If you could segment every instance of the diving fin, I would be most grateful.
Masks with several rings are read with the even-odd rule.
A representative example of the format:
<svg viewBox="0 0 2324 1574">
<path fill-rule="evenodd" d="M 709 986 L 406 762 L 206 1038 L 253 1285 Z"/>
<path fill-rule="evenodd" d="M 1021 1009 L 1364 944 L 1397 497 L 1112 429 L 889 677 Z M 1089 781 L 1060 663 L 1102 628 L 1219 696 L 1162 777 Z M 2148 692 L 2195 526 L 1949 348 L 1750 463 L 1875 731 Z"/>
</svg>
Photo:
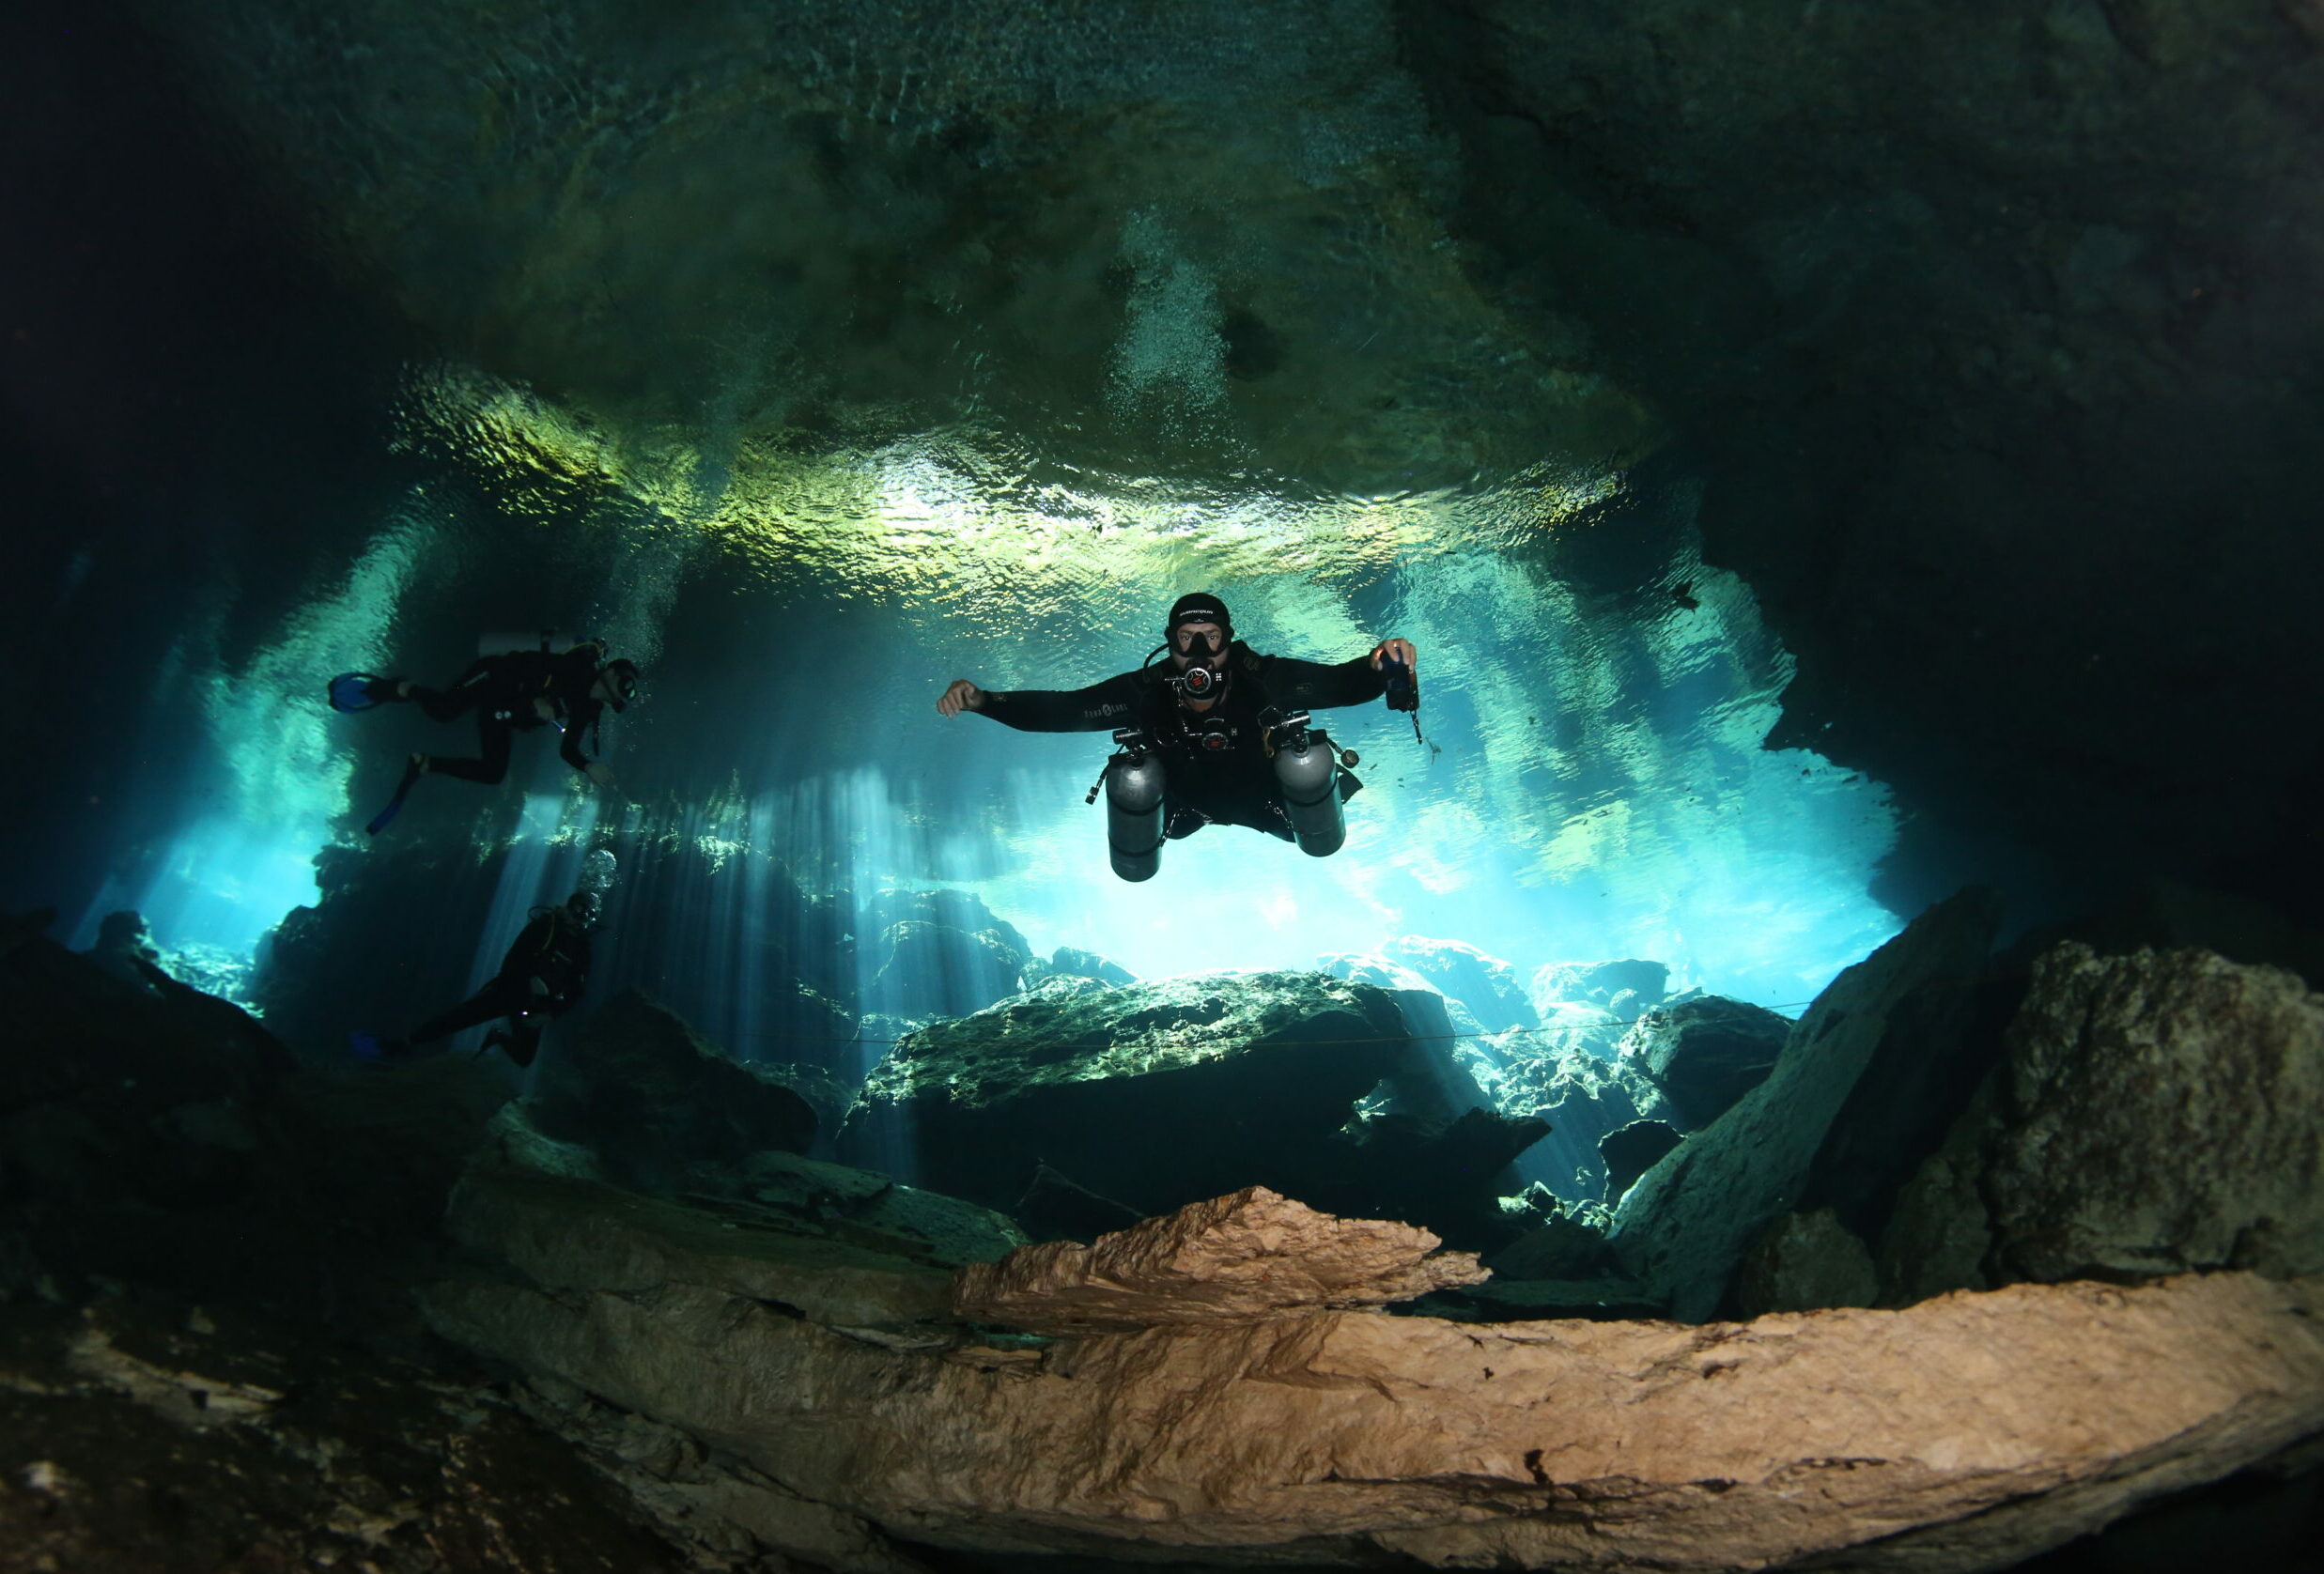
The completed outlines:
<svg viewBox="0 0 2324 1574">
<path fill-rule="evenodd" d="M 404 774 L 391 799 L 365 826 L 366 834 L 375 836 L 395 818 L 404 805 L 409 793 L 425 771 L 425 756 L 415 753 L 411 757 Z"/>
<path fill-rule="evenodd" d="M 346 672 L 333 677 L 329 684 L 329 702 L 333 709 L 345 713 L 364 711 L 396 698 L 395 689 L 400 680 L 361 672 Z"/>
</svg>

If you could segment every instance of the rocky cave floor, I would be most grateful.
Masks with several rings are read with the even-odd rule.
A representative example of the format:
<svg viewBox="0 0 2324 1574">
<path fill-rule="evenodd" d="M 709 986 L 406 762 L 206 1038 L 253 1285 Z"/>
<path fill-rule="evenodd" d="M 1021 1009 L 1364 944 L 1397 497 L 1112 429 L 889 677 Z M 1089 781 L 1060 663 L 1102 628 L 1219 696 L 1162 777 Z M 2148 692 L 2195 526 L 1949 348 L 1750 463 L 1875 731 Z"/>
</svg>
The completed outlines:
<svg viewBox="0 0 2324 1574">
<path fill-rule="evenodd" d="M 0 1095 L 0 1567 L 35 1569 L 1053 1570 L 1316 1566 L 2160 1568 L 2294 1566 L 2323 1528 L 2324 1004 L 2293 971 L 2305 939 L 2205 921 L 2172 900 L 1995 953 L 1996 903 L 1974 892 L 1934 908 L 1781 1027 L 1734 1002 L 1669 997 L 1649 963 L 1572 969 L 1540 1000 L 1474 951 L 1335 961 L 1332 971 L 1134 982 L 1061 954 L 983 1011 L 922 1026 L 843 1106 L 828 1085 L 739 1064 L 634 992 L 603 1002 L 555 1039 L 521 1098 L 493 1061 L 324 1064 L 227 1002 L 9 926 Z M 1572 1183 L 1528 1185 L 1510 1165 L 1528 1151 Z M 909 1131 L 915 1185 L 884 1173 Z"/>
</svg>

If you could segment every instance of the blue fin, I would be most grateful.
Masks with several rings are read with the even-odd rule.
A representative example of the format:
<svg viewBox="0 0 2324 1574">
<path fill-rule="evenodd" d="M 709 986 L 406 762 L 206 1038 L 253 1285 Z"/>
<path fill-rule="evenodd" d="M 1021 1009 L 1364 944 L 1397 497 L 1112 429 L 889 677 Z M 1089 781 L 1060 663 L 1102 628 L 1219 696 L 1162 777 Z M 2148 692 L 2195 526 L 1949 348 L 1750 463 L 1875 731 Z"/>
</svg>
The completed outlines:
<svg viewBox="0 0 2324 1574">
<path fill-rule="evenodd" d="M 391 799 L 365 826 L 365 834 L 375 836 L 395 818 L 401 810 L 411 788 L 424 773 L 420 766 L 419 756 L 415 755 L 408 765 L 403 777 Z"/>
<path fill-rule="evenodd" d="M 382 701 L 373 687 L 382 681 L 371 674 L 361 672 L 345 672 L 331 679 L 328 687 L 330 705 L 335 710 L 349 713 L 364 711 L 378 705 Z"/>
</svg>

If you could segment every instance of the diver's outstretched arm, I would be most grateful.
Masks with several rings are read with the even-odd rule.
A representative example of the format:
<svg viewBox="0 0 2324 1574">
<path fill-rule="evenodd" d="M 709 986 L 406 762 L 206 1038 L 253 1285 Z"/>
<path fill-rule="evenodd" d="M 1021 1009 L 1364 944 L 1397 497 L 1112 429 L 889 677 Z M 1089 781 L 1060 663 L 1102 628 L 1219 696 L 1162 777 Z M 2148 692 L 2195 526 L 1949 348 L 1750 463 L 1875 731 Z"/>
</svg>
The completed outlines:
<svg viewBox="0 0 2324 1574">
<path fill-rule="evenodd" d="M 1048 733 L 1108 731 L 1143 723 L 1151 703 L 1150 681 L 1138 672 L 1126 672 L 1080 689 L 1066 691 L 1046 690 L 982 691 L 978 710 L 987 718 L 1017 730 Z"/>
<path fill-rule="evenodd" d="M 1067 691 L 1037 690 L 986 691 L 966 678 L 953 680 L 936 704 L 939 714 L 949 718 L 969 708 L 1017 730 L 1043 732 L 1108 731 L 1131 723 L 1142 710 L 1139 674 L 1123 673 L 1081 689 Z"/>
</svg>

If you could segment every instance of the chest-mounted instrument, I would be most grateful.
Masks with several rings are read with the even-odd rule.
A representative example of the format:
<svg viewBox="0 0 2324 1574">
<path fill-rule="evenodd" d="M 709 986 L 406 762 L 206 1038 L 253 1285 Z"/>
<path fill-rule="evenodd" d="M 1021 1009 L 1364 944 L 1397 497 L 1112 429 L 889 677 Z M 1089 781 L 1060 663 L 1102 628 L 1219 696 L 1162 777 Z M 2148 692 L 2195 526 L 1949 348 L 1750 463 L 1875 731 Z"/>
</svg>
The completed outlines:
<svg viewBox="0 0 2324 1574">
<path fill-rule="evenodd" d="M 1168 680 L 1184 698 L 1199 701 L 1214 699 L 1224 693 L 1228 681 L 1228 675 L 1206 665 L 1194 665 Z"/>
<path fill-rule="evenodd" d="M 1182 713 L 1179 718 L 1183 734 L 1189 748 L 1201 752 L 1215 753 L 1226 751 L 1233 746 L 1237 734 L 1236 730 L 1224 716 L 1215 713 L 1197 716 Z"/>
</svg>

